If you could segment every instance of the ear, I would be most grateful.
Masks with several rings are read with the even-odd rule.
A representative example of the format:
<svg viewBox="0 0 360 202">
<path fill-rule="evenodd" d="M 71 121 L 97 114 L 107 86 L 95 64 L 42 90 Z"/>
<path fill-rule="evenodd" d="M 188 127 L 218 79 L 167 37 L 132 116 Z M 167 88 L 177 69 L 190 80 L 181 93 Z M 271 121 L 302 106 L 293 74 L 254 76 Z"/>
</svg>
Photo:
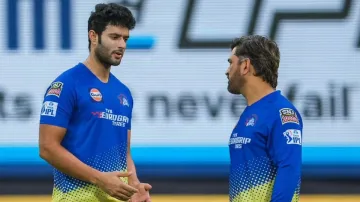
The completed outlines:
<svg viewBox="0 0 360 202">
<path fill-rule="evenodd" d="M 245 59 L 243 60 L 245 61 L 241 62 L 240 67 L 239 66 L 242 75 L 245 75 L 251 73 L 251 64 L 249 59 Z"/>
<path fill-rule="evenodd" d="M 98 35 L 94 30 L 90 30 L 88 34 L 88 36 L 90 40 L 92 45 L 95 46 L 97 45 L 98 41 Z"/>
</svg>

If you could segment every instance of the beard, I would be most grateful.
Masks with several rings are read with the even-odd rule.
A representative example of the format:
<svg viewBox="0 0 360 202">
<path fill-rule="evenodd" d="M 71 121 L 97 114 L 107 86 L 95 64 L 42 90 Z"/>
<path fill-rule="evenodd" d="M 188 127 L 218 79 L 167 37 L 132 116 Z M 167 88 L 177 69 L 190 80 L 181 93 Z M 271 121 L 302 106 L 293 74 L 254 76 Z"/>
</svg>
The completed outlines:
<svg viewBox="0 0 360 202">
<path fill-rule="evenodd" d="M 228 87 L 227 88 L 228 92 L 232 94 L 239 95 L 241 94 L 241 89 L 244 85 L 245 83 L 244 78 L 240 77 L 241 78 L 237 78 L 229 79 L 228 83 Z"/>
<path fill-rule="evenodd" d="M 120 64 L 121 60 L 115 60 L 113 59 L 109 49 L 102 45 L 103 44 L 98 44 L 98 45 L 95 49 L 94 54 L 95 52 L 95 55 L 98 59 L 106 68 L 110 68 L 112 66 L 118 66 Z"/>
</svg>

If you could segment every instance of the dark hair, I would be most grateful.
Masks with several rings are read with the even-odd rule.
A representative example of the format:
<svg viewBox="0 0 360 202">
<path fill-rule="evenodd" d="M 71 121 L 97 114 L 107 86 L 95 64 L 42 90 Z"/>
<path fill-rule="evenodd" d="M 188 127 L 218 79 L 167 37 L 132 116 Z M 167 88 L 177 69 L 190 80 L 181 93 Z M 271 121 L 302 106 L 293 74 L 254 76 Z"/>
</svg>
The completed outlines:
<svg viewBox="0 0 360 202">
<path fill-rule="evenodd" d="M 239 57 L 248 57 L 255 70 L 255 76 L 261 77 L 265 81 L 268 83 L 275 89 L 277 85 L 278 74 L 278 70 L 280 61 L 280 52 L 276 42 L 269 39 L 263 36 L 256 35 L 252 35 L 248 36 L 244 36 L 240 38 L 235 38 L 231 45 L 231 51 L 236 47 L 235 55 Z"/>
<path fill-rule="evenodd" d="M 128 8 L 125 7 L 115 3 L 111 3 L 105 4 L 101 3 L 103 4 L 97 4 L 95 7 L 95 11 L 90 13 L 91 14 L 88 20 L 88 33 L 90 30 L 94 30 L 97 34 L 101 35 L 102 33 L 105 29 L 107 25 L 121 26 L 124 27 L 128 28 L 130 30 L 134 28 L 136 24 L 135 18 L 133 16 L 131 12 Z M 89 51 L 91 42 L 88 38 L 89 44 Z"/>
</svg>

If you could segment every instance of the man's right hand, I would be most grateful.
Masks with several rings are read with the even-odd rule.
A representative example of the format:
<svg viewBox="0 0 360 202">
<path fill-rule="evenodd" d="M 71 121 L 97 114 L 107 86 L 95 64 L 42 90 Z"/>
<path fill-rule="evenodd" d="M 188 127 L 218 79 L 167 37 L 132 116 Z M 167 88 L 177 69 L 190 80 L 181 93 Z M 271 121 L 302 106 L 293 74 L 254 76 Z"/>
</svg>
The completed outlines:
<svg viewBox="0 0 360 202">
<path fill-rule="evenodd" d="M 104 172 L 106 173 L 101 173 L 97 180 L 95 184 L 108 194 L 113 197 L 123 201 L 128 201 L 134 193 L 137 193 L 138 191 L 137 189 L 123 182 L 120 178 L 121 177 L 128 177 L 132 174 L 131 173 L 123 172 Z"/>
</svg>

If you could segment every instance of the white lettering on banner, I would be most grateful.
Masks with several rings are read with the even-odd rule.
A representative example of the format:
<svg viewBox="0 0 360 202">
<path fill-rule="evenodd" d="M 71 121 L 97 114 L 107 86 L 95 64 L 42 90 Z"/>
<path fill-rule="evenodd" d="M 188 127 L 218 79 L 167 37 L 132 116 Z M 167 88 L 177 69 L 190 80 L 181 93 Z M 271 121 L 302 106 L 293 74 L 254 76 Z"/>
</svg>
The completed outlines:
<svg viewBox="0 0 360 202">
<path fill-rule="evenodd" d="M 289 4 L 283 4 L 283 2 L 274 0 L 271 1 L 259 0 L 250 1 L 244 12 L 237 12 L 239 3 L 235 1 L 220 2 L 220 1 L 211 3 L 204 1 L 187 1 L 186 8 L 186 18 L 183 18 L 182 24 L 181 37 L 179 37 L 179 48 L 185 49 L 192 48 L 202 49 L 217 48 L 228 48 L 229 42 L 233 36 L 240 35 L 247 35 L 260 33 L 276 40 L 280 33 L 283 24 L 290 22 L 294 24 L 299 24 L 302 22 L 307 25 L 319 22 L 325 25 L 326 21 L 330 22 L 336 20 L 349 20 L 349 15 L 352 7 L 356 6 L 356 2 L 349 0 L 338 0 L 323 2 L 317 2 L 313 3 L 308 0 L 300 1 L 293 1 Z M 231 18 L 241 20 L 245 26 L 232 26 L 232 22 L 227 15 L 213 15 L 213 7 L 220 8 L 223 6 L 229 8 L 236 8 L 234 11 L 227 9 L 227 13 L 232 13 Z M 360 48 L 360 34 L 356 29 L 352 29 L 357 36 L 353 42 L 357 48 Z M 220 23 L 215 27 L 210 24 L 215 21 L 221 21 L 225 23 Z M 227 41 L 225 38 L 219 38 L 219 36 L 230 36 Z M 311 7 L 307 4 L 305 2 L 311 3 Z"/>
<path fill-rule="evenodd" d="M 142 51 L 132 50 L 127 53 L 120 68 L 112 68 L 111 72 L 129 86 L 134 99 L 133 124 L 134 135 L 132 141 L 133 145 L 227 145 L 229 132 L 237 122 L 246 104 L 242 96 L 234 96 L 227 92 L 227 80 L 225 72 L 228 65 L 226 60 L 230 52 L 228 46 L 232 37 L 247 34 L 254 1 L 246 0 L 240 3 L 236 0 L 217 2 L 198 1 L 190 20 L 188 38 L 195 41 L 212 41 L 220 36 L 224 36 L 226 48 L 209 51 L 207 49 L 179 50 L 179 35 L 187 6 L 187 0 L 181 1 L 148 1 L 144 6 L 141 21 L 132 35 L 153 35 L 156 39 L 156 50 Z M 360 145 L 360 108 L 355 106 L 360 98 L 359 68 L 360 60 L 360 51 L 354 43 L 359 40 L 359 32 L 360 0 L 351 2 L 351 14 L 346 14 L 342 20 L 303 20 L 299 21 L 289 20 L 278 24 L 276 38 L 282 54 L 279 71 L 278 89 L 296 106 L 303 120 L 304 125 L 302 145 Z M 93 10 L 97 0 L 71 1 L 73 7 L 87 12 L 75 12 L 73 8 L 69 10 L 72 22 L 71 31 L 71 50 L 62 51 L 56 39 L 59 28 L 57 12 L 49 12 L 59 10 L 58 1 L 49 1 L 43 11 L 50 15 L 44 19 L 44 26 L 47 30 L 44 51 L 38 52 L 34 51 L 34 39 L 25 35 L 18 35 L 19 50 L 8 51 L 7 42 L 1 43 L 0 96 L 0 126 L 3 132 L 0 136 L 0 143 L 37 144 L 38 116 L 41 112 L 42 102 L 48 86 L 59 74 L 83 60 L 87 53 L 84 49 L 88 46 L 88 42 L 82 30 L 86 27 L 89 11 Z M 263 1 L 253 33 L 268 35 L 271 31 L 271 26 L 275 12 L 283 11 L 299 12 L 311 10 L 341 12 L 344 1 L 340 0 L 323 2 L 316 2 L 308 0 L 292 0 L 284 4 L 282 0 Z M 19 12 L 28 17 L 17 17 L 22 33 L 32 33 L 33 15 L 32 1 L 18 1 Z M 96 115 L 115 126 L 124 127 L 129 121 L 129 117 L 102 110 Z M 213 8 L 224 8 L 229 15 L 214 14 Z M 239 146 L 246 140 L 239 138 L 231 141 Z M 243 23 L 234 25 L 234 15 L 240 18 Z M 209 23 L 219 22 L 213 30 L 209 31 Z M 139 67 L 148 67 L 141 69 L 143 76 L 138 76 L 136 72 Z M 7 7 L 5 3 L 0 3 L 0 10 L 6 11 Z M 339 61 L 345 72 L 339 76 Z M 2 20 L 0 26 L 6 27 L 7 21 Z M 170 68 L 168 61 L 175 61 Z M 343 33 L 337 30 L 350 30 Z M 165 14 L 167 18 L 158 18 Z"/>
</svg>

